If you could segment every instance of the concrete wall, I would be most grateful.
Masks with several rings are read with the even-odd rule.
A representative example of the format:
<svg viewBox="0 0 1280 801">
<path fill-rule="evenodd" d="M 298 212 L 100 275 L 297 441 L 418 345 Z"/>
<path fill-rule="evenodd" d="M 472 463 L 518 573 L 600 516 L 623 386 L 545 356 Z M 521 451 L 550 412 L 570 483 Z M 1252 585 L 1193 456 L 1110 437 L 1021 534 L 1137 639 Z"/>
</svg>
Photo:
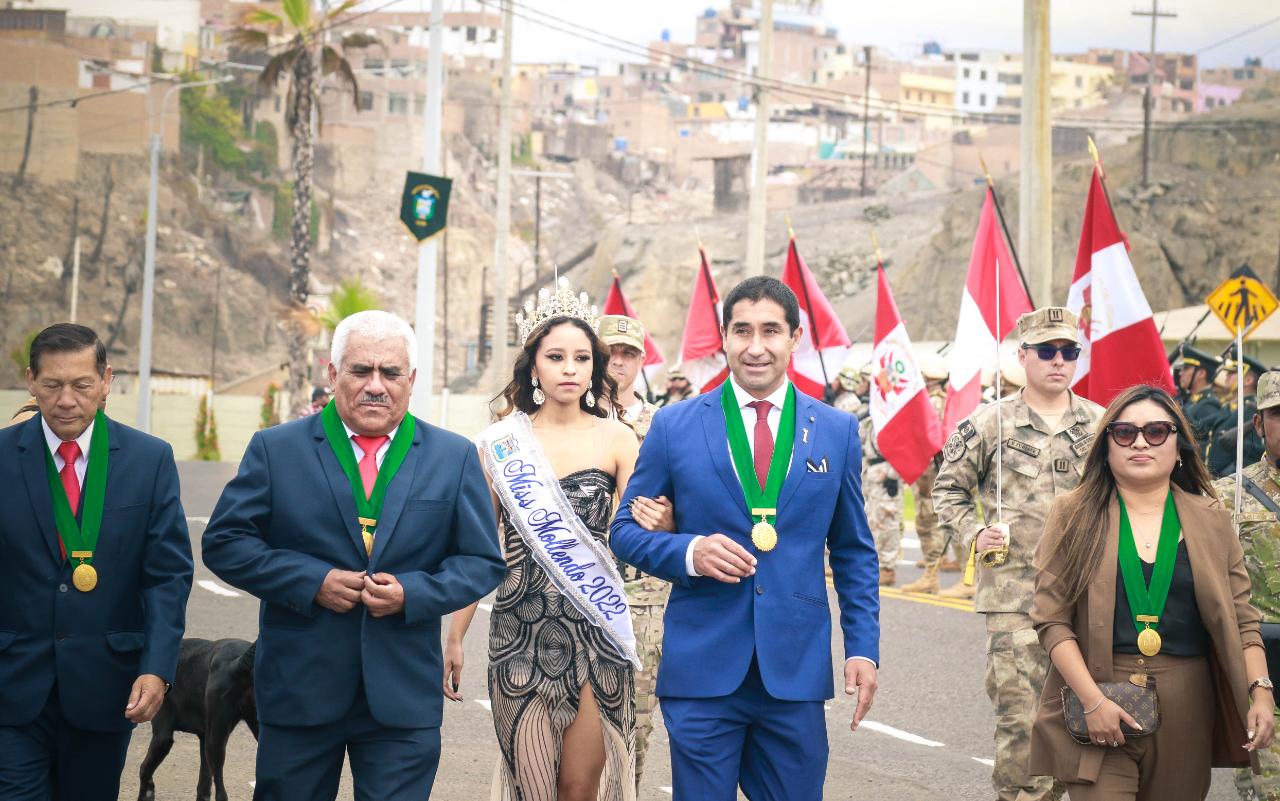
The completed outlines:
<svg viewBox="0 0 1280 801">
<path fill-rule="evenodd" d="M 214 398 L 214 413 L 217 424 L 222 462 L 238 463 L 259 425 L 261 401 L 257 397 L 222 395 Z M 186 395 L 154 395 L 152 410 L 152 431 L 173 446 L 176 459 L 192 460 L 196 452 L 194 430 L 199 398 Z M 449 398 L 447 428 L 471 439 L 489 423 L 487 397 L 468 395 L 454 395 Z M 133 425 L 136 420 L 136 396 L 114 393 L 108 399 L 107 412 L 110 417 L 127 425 Z M 0 390 L 0 423 L 6 422 L 15 410 L 30 397 L 24 390 Z M 438 424 L 443 409 L 441 399 L 438 394 L 433 402 L 432 422 Z"/>
</svg>

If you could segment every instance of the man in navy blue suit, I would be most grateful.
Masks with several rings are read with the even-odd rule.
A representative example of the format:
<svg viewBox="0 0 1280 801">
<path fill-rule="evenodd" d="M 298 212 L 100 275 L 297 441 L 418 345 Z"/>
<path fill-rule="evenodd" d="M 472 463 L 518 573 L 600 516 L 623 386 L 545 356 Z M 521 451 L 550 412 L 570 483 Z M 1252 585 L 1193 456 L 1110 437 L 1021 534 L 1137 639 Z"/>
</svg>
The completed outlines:
<svg viewBox="0 0 1280 801">
<path fill-rule="evenodd" d="M 0 642 L 0 799 L 7 801 L 115 801 L 133 727 L 155 716 L 175 673 L 193 571 L 192 555 L 173 454 L 167 443 L 107 418 L 102 410 L 113 380 L 104 345 L 91 328 L 58 323 L 41 331 L 31 343 L 26 381 L 40 413 L 0 432 Z"/>
<path fill-rule="evenodd" d="M 348 316 L 335 330 L 328 373 L 335 397 L 322 413 L 258 432 L 250 442 L 237 476 L 225 488 L 203 537 L 203 561 L 216 575 L 262 599 L 254 688 L 260 725 L 255 799 L 313 801 L 336 798 L 344 753 L 349 757 L 357 799 L 420 801 L 430 795 L 439 759 L 443 672 L 440 645 L 440 618 L 475 601 L 496 588 L 505 573 L 491 500 L 475 449 L 468 440 L 418 420 L 406 412 L 416 373 L 416 339 L 408 323 L 386 312 L 372 311 Z"/>
<path fill-rule="evenodd" d="M 828 548 L 843 635 L 845 693 L 858 696 L 850 727 L 855 730 L 870 706 L 876 688 L 879 637 L 878 564 L 862 503 L 857 419 L 796 391 L 785 375 L 791 355 L 803 334 L 796 296 L 776 278 L 752 277 L 732 289 L 723 306 L 723 339 L 731 376 L 721 388 L 657 413 L 612 528 L 611 546 L 619 559 L 675 584 L 668 604 L 657 692 L 669 734 L 675 798 L 690 801 L 732 801 L 739 786 L 751 801 L 808 801 L 822 797 L 828 750 L 823 701 L 834 696 L 830 616 L 824 572 L 824 550 Z M 677 533 L 645 531 L 628 512 L 631 499 L 666 495 L 674 504 Z"/>
</svg>

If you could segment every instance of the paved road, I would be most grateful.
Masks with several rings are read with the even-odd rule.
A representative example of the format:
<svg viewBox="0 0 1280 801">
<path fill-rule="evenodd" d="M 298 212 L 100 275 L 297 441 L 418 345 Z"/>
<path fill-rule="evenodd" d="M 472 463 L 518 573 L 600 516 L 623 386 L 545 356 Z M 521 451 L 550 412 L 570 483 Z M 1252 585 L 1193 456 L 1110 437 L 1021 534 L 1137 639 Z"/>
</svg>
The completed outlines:
<svg viewBox="0 0 1280 801">
<path fill-rule="evenodd" d="M 828 734 L 831 750 L 825 798 L 841 801 L 978 801 L 993 798 L 989 784 L 993 718 L 983 687 L 984 627 L 981 618 L 959 604 L 889 592 L 882 594 L 882 668 L 875 706 L 857 734 L 848 730 L 854 704 L 841 695 L 827 705 Z M 467 640 L 462 688 L 466 701 L 446 706 L 443 751 L 434 797 L 448 801 L 486 800 L 497 754 L 486 698 L 484 675 L 487 615 L 481 611 Z M 254 639 L 257 627 L 257 601 L 219 583 L 197 559 L 196 583 L 189 606 L 188 635 L 207 638 L 236 637 Z M 235 471 L 223 464 L 185 463 L 180 465 L 185 506 L 197 555 L 200 536 L 222 486 Z M 181 734 L 157 777 L 158 798 L 185 798 L 193 795 L 199 756 L 195 737 Z M 226 776 L 232 801 L 251 798 L 255 740 L 242 725 L 229 744 Z M 670 769 L 665 736 L 659 720 L 639 801 L 670 799 Z M 149 728 L 142 726 L 134 737 L 120 798 L 133 800 L 137 793 L 137 769 L 149 738 Z M 1210 798 L 1217 801 L 1235 799 L 1229 772 L 1217 771 Z M 898 580 L 904 584 L 919 573 L 909 562 L 920 556 L 909 536 Z M 344 774 L 341 798 L 352 798 L 349 776 Z M 840 653 L 833 653 L 833 667 L 840 662 Z"/>
</svg>

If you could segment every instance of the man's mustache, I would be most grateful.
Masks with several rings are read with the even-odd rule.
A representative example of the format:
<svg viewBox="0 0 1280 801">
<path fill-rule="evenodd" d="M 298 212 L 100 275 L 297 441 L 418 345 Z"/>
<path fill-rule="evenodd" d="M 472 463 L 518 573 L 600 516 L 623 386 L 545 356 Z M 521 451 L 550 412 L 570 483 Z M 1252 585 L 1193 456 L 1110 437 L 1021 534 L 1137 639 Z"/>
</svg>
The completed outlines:
<svg viewBox="0 0 1280 801">
<path fill-rule="evenodd" d="M 364 393 L 359 401 L 362 403 L 368 403 L 383 404 L 391 402 L 388 394 L 376 394 Z"/>
</svg>

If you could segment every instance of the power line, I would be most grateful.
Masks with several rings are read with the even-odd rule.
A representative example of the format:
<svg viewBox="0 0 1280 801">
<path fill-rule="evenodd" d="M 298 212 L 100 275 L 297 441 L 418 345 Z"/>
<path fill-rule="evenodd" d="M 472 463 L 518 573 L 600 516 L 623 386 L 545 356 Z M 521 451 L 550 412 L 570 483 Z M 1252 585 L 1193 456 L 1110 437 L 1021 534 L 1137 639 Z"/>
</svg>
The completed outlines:
<svg viewBox="0 0 1280 801">
<path fill-rule="evenodd" d="M 1218 41 L 1194 51 L 1195 55 L 1199 55 L 1242 37 L 1270 26 L 1280 20 L 1280 16 L 1276 16 L 1268 20 L 1236 33 Z"/>
</svg>

